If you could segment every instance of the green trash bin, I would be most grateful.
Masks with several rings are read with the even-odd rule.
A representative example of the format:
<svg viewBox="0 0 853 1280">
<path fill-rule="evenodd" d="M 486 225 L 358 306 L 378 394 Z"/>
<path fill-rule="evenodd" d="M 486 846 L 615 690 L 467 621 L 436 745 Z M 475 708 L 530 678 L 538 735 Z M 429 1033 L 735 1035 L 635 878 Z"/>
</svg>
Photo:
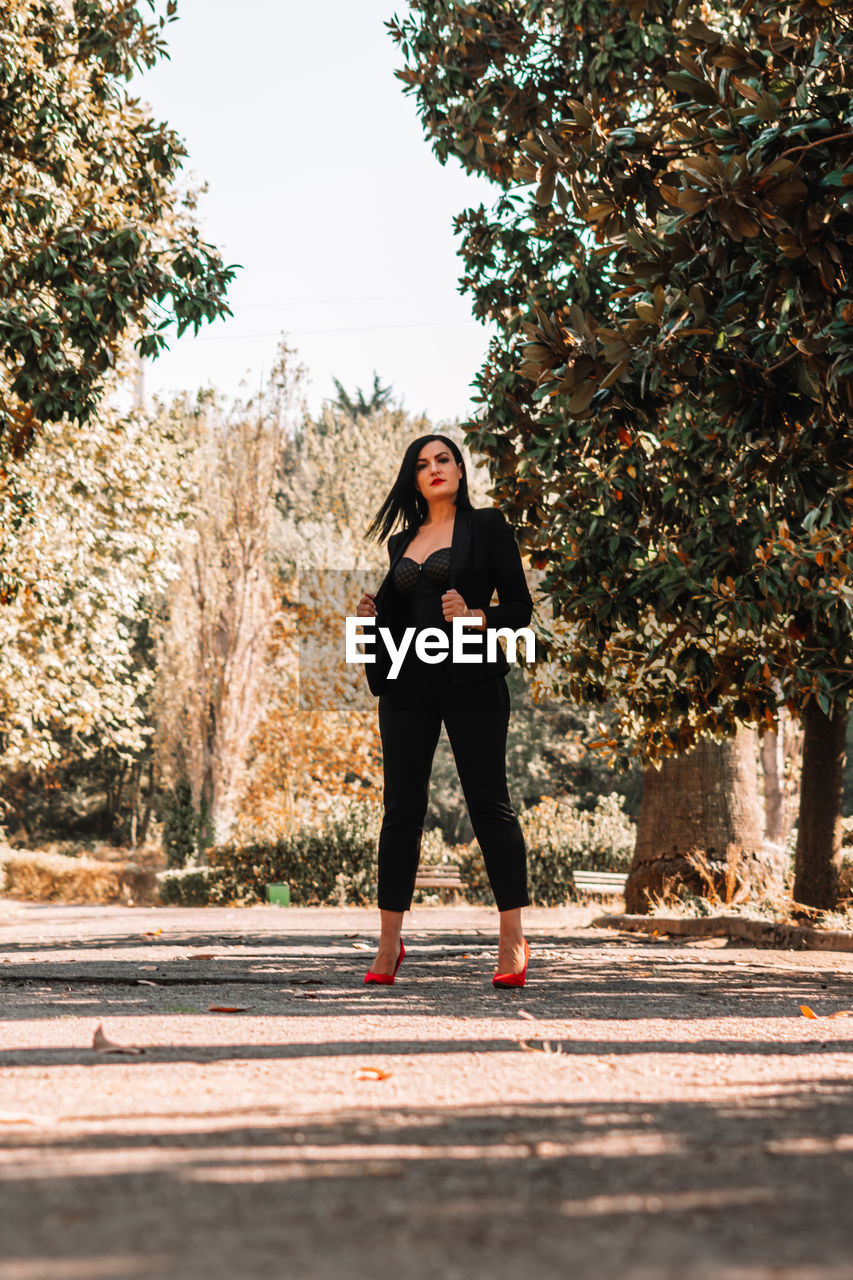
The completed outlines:
<svg viewBox="0 0 853 1280">
<path fill-rule="evenodd" d="M 288 883 L 270 883 L 266 885 L 266 894 L 267 902 L 273 905 L 282 906 L 290 906 L 290 888 Z"/>
</svg>

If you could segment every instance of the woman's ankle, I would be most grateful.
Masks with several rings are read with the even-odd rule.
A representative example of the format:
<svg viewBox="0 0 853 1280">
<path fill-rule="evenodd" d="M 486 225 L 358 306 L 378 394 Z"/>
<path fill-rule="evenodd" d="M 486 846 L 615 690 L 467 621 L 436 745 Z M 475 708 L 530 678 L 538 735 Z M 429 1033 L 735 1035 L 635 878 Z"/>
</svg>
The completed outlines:
<svg viewBox="0 0 853 1280">
<path fill-rule="evenodd" d="M 521 908 L 499 912 L 499 936 L 502 943 L 521 945 L 524 940 Z"/>
</svg>

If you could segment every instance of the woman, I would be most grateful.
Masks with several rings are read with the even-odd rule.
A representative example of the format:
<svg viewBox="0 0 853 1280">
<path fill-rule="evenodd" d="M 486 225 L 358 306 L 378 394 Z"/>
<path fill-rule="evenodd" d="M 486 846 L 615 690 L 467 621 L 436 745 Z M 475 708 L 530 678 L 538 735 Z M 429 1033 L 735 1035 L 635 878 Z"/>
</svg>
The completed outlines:
<svg viewBox="0 0 853 1280">
<path fill-rule="evenodd" d="M 505 756 L 510 703 L 505 677 L 509 665 L 499 647 L 494 660 L 424 663 L 417 658 L 412 644 L 395 679 L 390 676 L 390 660 L 366 666 L 370 687 L 379 697 L 379 719 L 384 761 L 384 817 L 379 840 L 378 867 L 381 932 L 378 954 L 364 982 L 392 983 L 405 953 L 400 930 L 414 890 L 433 757 L 443 720 L 446 727 L 474 831 L 481 848 L 499 912 L 500 925 L 496 987 L 524 986 L 529 950 L 522 931 L 521 908 L 528 904 L 525 842 L 507 790 Z M 377 593 L 362 596 L 356 615 L 375 618 L 398 642 L 406 627 L 440 627 L 450 636 L 453 618 L 471 618 L 466 634 L 466 652 L 472 650 L 476 621 L 481 649 L 486 627 L 525 627 L 533 607 L 515 538 L 498 509 L 473 509 L 469 499 L 464 460 L 454 441 L 433 433 L 415 440 L 405 453 L 396 482 L 369 527 L 368 536 L 388 539 L 390 568 Z M 402 518 L 404 529 L 391 537 L 391 529 Z M 497 589 L 499 604 L 489 604 Z"/>
</svg>

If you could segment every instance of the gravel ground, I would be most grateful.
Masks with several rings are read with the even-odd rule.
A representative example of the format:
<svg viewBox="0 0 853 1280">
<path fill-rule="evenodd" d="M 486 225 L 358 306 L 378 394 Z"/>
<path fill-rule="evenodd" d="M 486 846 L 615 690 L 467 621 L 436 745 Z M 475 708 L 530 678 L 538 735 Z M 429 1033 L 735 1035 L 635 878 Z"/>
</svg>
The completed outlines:
<svg viewBox="0 0 853 1280">
<path fill-rule="evenodd" d="M 4 1017 L 0 1061 L 1 1280 L 335 1280 L 566 1277 L 642 1280 L 853 1279 L 853 1017 L 830 1017 L 853 1007 L 853 955 L 749 949 L 717 939 L 686 942 L 595 929 L 593 908 L 526 912 L 532 954 L 529 985 L 516 993 L 492 989 L 495 917 L 480 908 L 417 908 L 406 931 L 407 955 L 394 988 L 364 988 L 362 977 L 372 957 L 374 914 L 356 909 L 159 910 L 0 904 L 0 977 Z M 110 1040 L 146 1050 L 133 1056 L 97 1052 L 90 1046 L 99 1023 Z M 213 1013 L 209 1005 L 237 1007 L 241 1012 Z"/>
</svg>

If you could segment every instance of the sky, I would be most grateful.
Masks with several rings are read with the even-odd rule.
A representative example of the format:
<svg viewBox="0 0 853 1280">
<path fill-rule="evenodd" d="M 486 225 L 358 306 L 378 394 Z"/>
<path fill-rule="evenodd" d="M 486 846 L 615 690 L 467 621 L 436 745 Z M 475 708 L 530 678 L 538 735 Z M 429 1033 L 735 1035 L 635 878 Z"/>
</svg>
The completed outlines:
<svg viewBox="0 0 853 1280">
<path fill-rule="evenodd" d="M 406 5 L 400 0 L 294 0 L 179 0 L 179 19 L 167 29 L 171 57 L 137 79 L 133 89 L 187 142 L 189 175 L 208 187 L 199 207 L 203 234 L 240 270 L 229 294 L 233 317 L 202 328 L 198 337 L 170 338 L 170 352 L 146 364 L 145 395 L 215 386 L 231 394 L 260 385 L 283 334 L 308 370 L 307 400 L 312 413 L 335 394 L 333 376 L 350 392 L 371 388 L 374 370 L 406 408 L 438 422 L 466 416 L 471 410 L 471 383 L 486 351 L 487 330 L 470 316 L 470 303 L 458 294 L 459 260 L 452 220 L 464 208 L 493 200 L 497 191 L 454 164 L 440 165 L 424 136 L 414 104 L 393 74 L 401 59 L 383 23 Z"/>
</svg>

